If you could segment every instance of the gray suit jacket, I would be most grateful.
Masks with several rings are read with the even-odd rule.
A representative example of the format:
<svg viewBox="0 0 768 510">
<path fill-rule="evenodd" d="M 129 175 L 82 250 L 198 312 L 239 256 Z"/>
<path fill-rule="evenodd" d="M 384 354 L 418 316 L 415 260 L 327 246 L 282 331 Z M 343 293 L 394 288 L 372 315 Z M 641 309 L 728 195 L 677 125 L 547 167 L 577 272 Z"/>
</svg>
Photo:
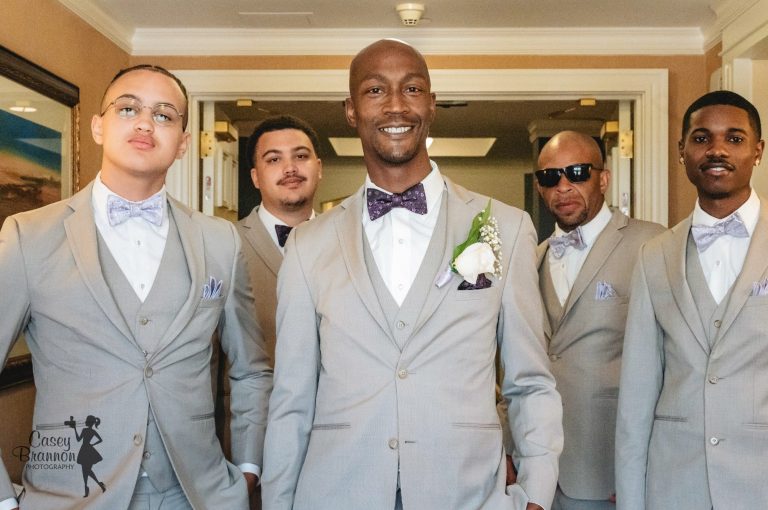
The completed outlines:
<svg viewBox="0 0 768 510">
<path fill-rule="evenodd" d="M 256 300 L 257 319 L 261 327 L 272 363 L 274 361 L 276 333 L 275 316 L 277 305 L 277 297 L 276 293 L 278 272 L 283 259 L 282 253 L 275 244 L 258 215 L 258 205 L 249 215 L 239 221 L 236 225 L 243 241 L 243 252 L 246 259 L 248 273 Z"/>
<path fill-rule="evenodd" d="M 261 462 L 271 375 L 264 346 L 253 317 L 253 302 L 240 249 L 240 239 L 232 225 L 188 209 L 171 198 L 169 210 L 176 222 L 192 282 L 188 297 L 154 352 L 145 357 L 120 312 L 101 271 L 89 185 L 70 199 L 8 218 L 0 232 L 0 280 L 6 288 L 0 295 L 0 358 L 4 360 L 14 340 L 23 331 L 31 352 L 37 391 L 34 416 L 35 430 L 31 437 L 33 455 L 24 471 L 26 495 L 20 507 L 37 510 L 71 508 L 83 506 L 81 473 L 70 448 L 76 447 L 73 430 L 64 423 L 72 417 L 81 424 L 88 414 L 100 417 L 98 453 L 103 457 L 96 468 L 108 491 L 90 496 L 87 508 L 110 510 L 127 507 L 139 473 L 150 402 L 172 465 L 193 508 L 247 508 L 247 494 L 244 479 L 237 467 L 225 461 L 215 435 L 209 364 L 212 334 L 218 329 L 224 349 L 232 363 L 234 462 Z M 211 277 L 222 282 L 221 297 L 202 299 L 202 289 Z M 13 496 L 5 469 L 0 466 L 0 500 Z"/>
<path fill-rule="evenodd" d="M 673 508 L 680 510 L 697 510 L 713 508 L 768 508 L 768 485 L 765 481 L 765 462 L 768 457 L 768 356 L 766 326 L 768 296 L 752 296 L 752 284 L 768 278 L 768 202 L 761 198 L 761 213 L 741 272 L 734 284 L 723 315 L 713 323 L 717 331 L 711 347 L 686 277 L 686 250 L 691 221 L 690 217 L 643 247 L 635 270 L 625 339 L 616 442 L 617 507 L 621 510 Z"/>
<path fill-rule="evenodd" d="M 388 324 L 364 262 L 361 189 L 338 207 L 293 231 L 278 282 L 277 344 L 275 388 L 271 399 L 263 485 L 264 507 L 273 510 L 334 510 L 343 509 L 393 510 L 398 481 L 406 509 L 523 509 L 529 499 L 548 507 L 553 499 L 557 475 L 557 459 L 562 446 L 561 404 L 550 373 L 541 325 L 543 320 L 535 273 L 535 234 L 526 213 L 494 201 L 491 212 L 498 219 L 503 243 L 503 279 L 485 290 L 458 290 L 461 279 L 457 274 L 442 288 L 430 284 L 416 322 Z M 465 240 L 473 218 L 487 203 L 487 199 L 446 181 L 447 242 L 439 267 L 447 269 L 454 247 Z M 495 410 L 495 355 L 498 348 L 505 370 L 502 390 L 509 403 L 509 417 L 519 452 L 519 484 L 505 489 L 505 464 L 499 420 Z M 411 331 L 401 351 L 394 336 L 408 327 Z"/>
<path fill-rule="evenodd" d="M 642 243 L 664 231 L 660 225 L 628 218 L 619 211 L 614 211 L 611 220 L 596 240 L 577 277 L 559 318 L 552 323 L 547 319 L 545 326 L 553 372 L 563 401 L 564 448 L 560 460 L 559 486 L 567 496 L 577 499 L 603 500 L 615 492 L 614 475 L 614 439 L 621 355 L 628 303 L 631 271 Z M 602 300 L 596 299 L 599 282 L 609 283 L 618 296 Z M 548 243 L 544 242 L 538 248 L 540 274 L 547 261 Z M 542 275 L 542 285 L 551 283 Z M 560 309 L 557 301 L 553 310 Z M 545 306 L 551 307 L 545 298 Z"/>
</svg>

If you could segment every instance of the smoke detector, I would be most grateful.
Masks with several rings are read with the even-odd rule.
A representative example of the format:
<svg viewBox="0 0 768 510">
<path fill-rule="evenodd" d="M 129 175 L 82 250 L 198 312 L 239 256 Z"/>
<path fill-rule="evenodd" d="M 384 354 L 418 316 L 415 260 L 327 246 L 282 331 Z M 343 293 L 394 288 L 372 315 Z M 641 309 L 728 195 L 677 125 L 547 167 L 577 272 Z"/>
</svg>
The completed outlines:
<svg viewBox="0 0 768 510">
<path fill-rule="evenodd" d="M 417 25 L 422 16 L 425 9 L 423 4 L 417 3 L 404 3 L 396 6 L 396 10 L 398 13 L 403 24 L 407 26 L 413 26 Z"/>
</svg>

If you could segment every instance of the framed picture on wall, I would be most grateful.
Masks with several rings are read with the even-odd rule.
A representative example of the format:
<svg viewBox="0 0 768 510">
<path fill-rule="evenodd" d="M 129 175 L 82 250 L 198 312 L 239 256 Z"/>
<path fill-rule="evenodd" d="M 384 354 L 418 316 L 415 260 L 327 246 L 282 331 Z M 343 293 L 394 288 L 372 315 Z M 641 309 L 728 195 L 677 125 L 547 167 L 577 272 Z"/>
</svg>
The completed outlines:
<svg viewBox="0 0 768 510">
<path fill-rule="evenodd" d="M 12 214 L 44 206 L 70 196 L 78 188 L 79 140 L 79 88 L 5 48 L 0 45 L 0 225 Z M 30 380 L 32 376 L 30 355 L 23 338 L 16 342 L 0 375 L 0 388 Z"/>
</svg>

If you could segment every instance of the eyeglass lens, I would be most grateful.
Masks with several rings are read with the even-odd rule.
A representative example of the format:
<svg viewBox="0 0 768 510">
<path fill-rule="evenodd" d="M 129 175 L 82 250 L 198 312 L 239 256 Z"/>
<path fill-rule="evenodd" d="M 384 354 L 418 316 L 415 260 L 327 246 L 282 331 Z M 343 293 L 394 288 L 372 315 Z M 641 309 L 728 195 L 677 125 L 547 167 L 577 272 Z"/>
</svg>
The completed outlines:
<svg viewBox="0 0 768 510">
<path fill-rule="evenodd" d="M 127 119 L 132 119 L 140 115 L 142 109 L 149 108 L 154 122 L 159 125 L 174 125 L 180 121 L 182 116 L 173 105 L 165 103 L 161 103 L 151 106 L 144 106 L 136 98 L 128 97 L 122 97 L 115 100 L 113 104 L 115 111 L 119 117 Z"/>
</svg>

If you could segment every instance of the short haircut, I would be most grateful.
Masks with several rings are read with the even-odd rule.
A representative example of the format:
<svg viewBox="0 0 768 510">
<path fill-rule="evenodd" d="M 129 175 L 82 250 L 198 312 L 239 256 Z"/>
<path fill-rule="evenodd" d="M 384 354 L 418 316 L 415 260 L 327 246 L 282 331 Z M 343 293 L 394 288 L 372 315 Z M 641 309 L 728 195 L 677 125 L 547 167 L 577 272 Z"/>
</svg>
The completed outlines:
<svg viewBox="0 0 768 510">
<path fill-rule="evenodd" d="M 170 78 L 179 86 L 184 98 L 184 104 L 182 114 L 182 130 L 186 129 L 188 118 L 188 94 L 184 85 L 178 77 L 163 67 L 149 64 L 140 64 L 123 69 L 122 69 L 112 78 L 103 95 L 101 100 L 102 108 L 108 92 L 112 85 L 121 77 L 131 72 L 138 71 L 144 71 L 155 72 L 166 76 Z"/>
<path fill-rule="evenodd" d="M 258 142 L 262 135 L 269 132 L 291 129 L 302 131 L 309 139 L 316 156 L 318 156 L 319 139 L 317 133 L 308 123 L 301 119 L 291 115 L 279 115 L 267 118 L 259 124 L 249 138 L 247 148 L 248 161 L 251 168 L 255 168 L 255 153 Z"/>
<path fill-rule="evenodd" d="M 758 140 L 762 139 L 761 130 L 761 123 L 759 114 L 755 106 L 749 101 L 740 95 L 734 92 L 725 90 L 720 90 L 705 94 L 693 102 L 686 111 L 683 118 L 682 131 L 682 138 L 684 140 L 690 128 L 690 118 L 693 113 L 705 107 L 719 105 L 724 105 L 733 106 L 744 110 L 748 114 L 749 122 L 751 126 L 757 135 Z"/>
</svg>

